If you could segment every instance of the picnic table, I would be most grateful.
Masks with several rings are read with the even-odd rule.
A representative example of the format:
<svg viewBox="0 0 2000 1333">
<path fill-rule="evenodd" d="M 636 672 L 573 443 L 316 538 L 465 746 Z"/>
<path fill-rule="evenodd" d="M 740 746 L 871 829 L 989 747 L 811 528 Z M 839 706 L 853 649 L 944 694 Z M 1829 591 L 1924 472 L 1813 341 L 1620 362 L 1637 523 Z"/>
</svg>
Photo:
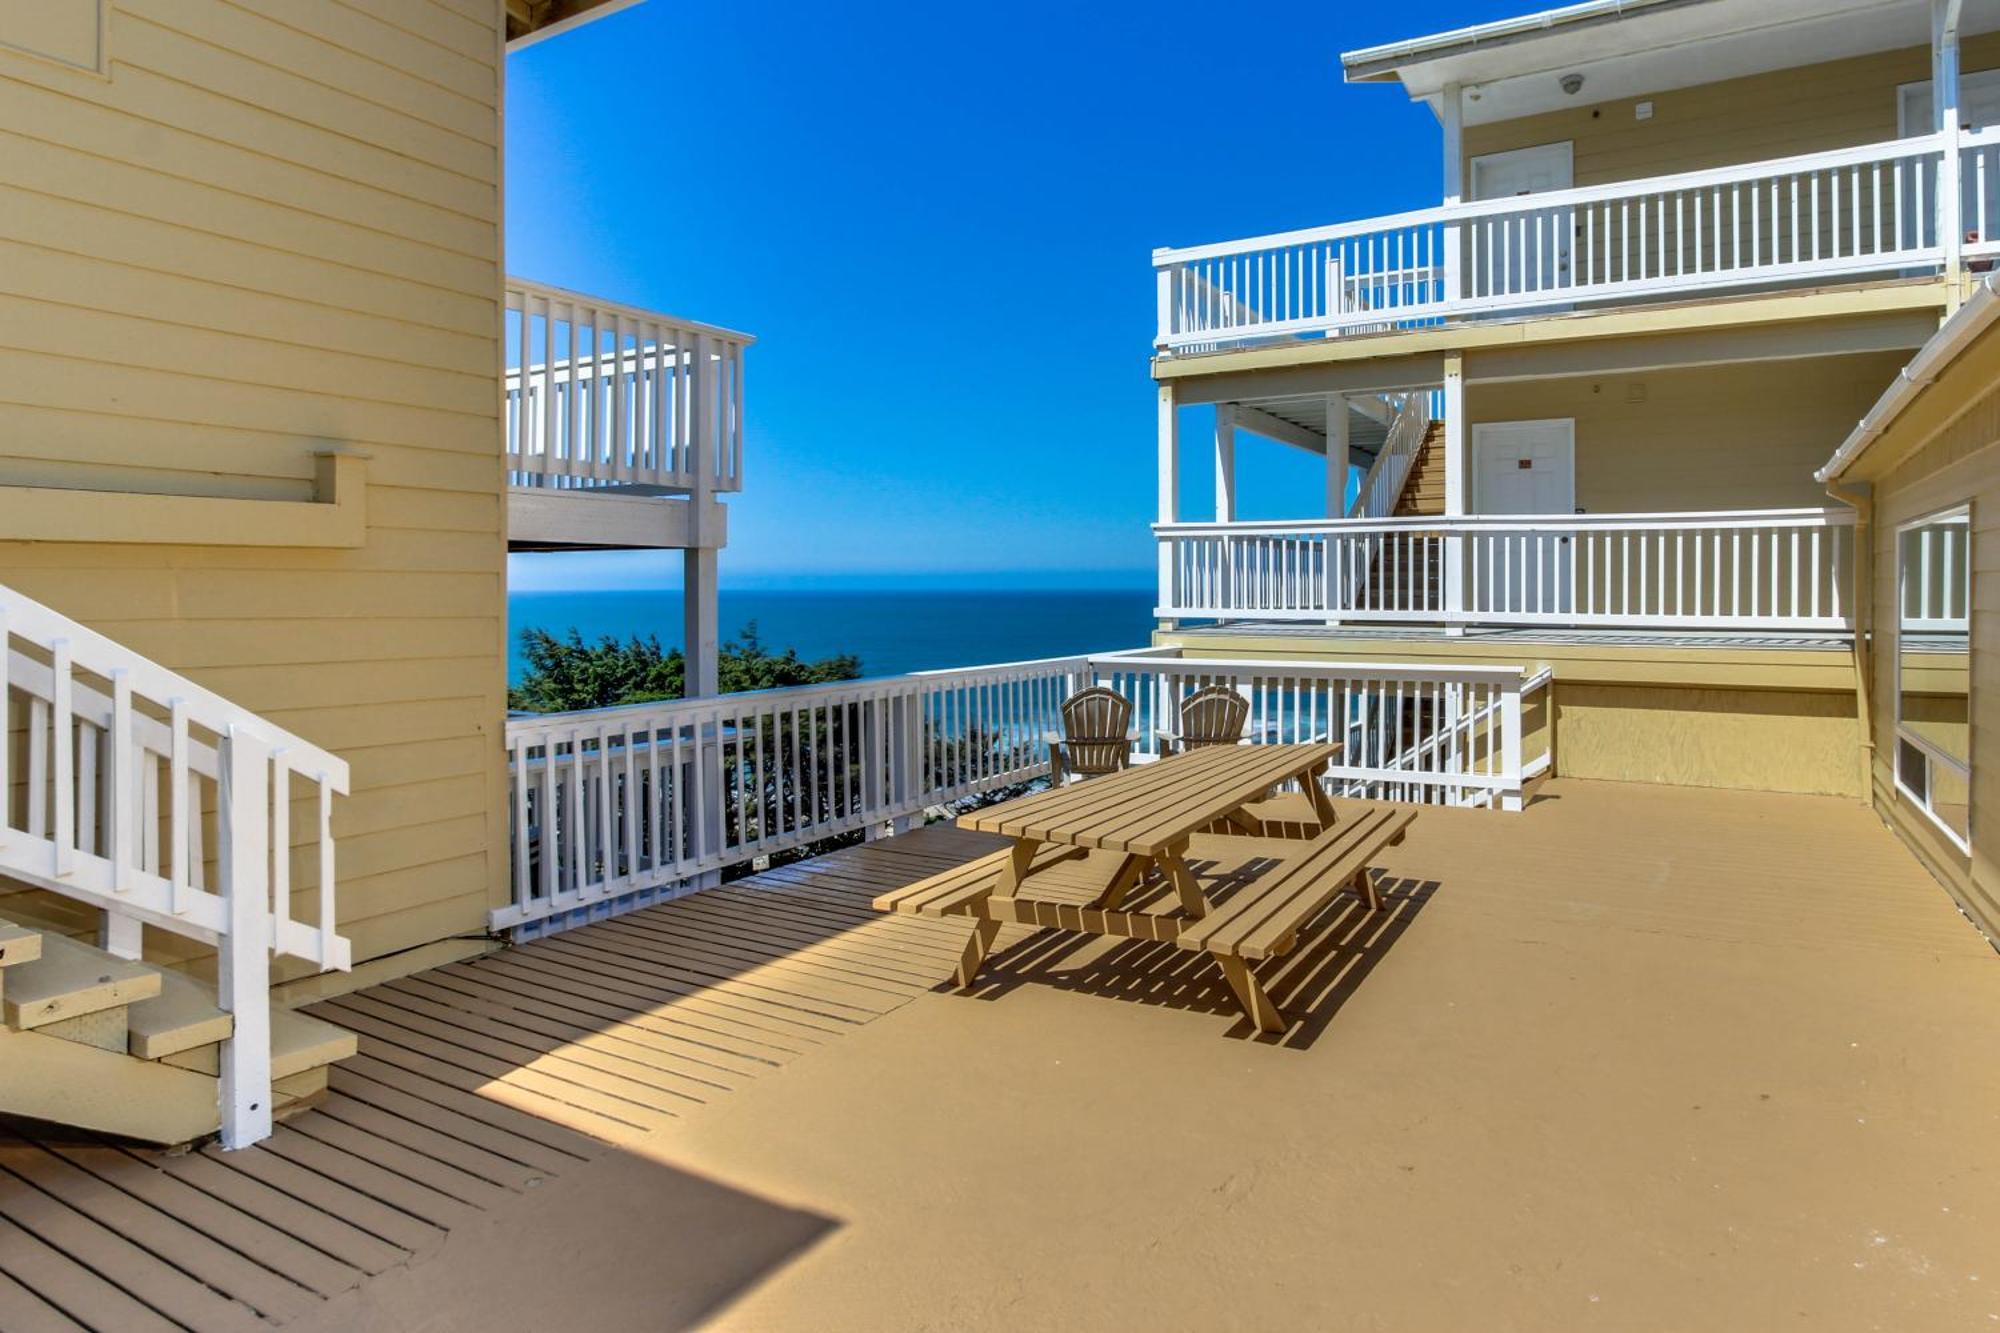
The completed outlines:
<svg viewBox="0 0 2000 1333">
<path fill-rule="evenodd" d="M 1380 850 L 1401 840 L 1415 810 L 1368 806 L 1340 817 L 1317 778 L 1342 747 L 1322 743 L 1207 747 L 959 817 L 960 827 L 1013 838 L 1013 846 L 876 898 L 878 910 L 970 919 L 971 931 L 954 976 L 961 987 L 970 987 L 1002 924 L 1015 923 L 1105 936 L 1163 941 L 1214 955 L 1245 1014 L 1260 1031 L 1281 1032 L 1287 1023 L 1254 974 L 1255 964 L 1290 951 L 1301 929 L 1338 893 L 1353 886 L 1372 911 L 1381 909 L 1370 868 Z M 1207 891 L 1192 865 L 1219 858 L 1256 867 L 1253 873 L 1217 877 Z M 1282 819 L 1267 819 L 1271 792 L 1295 782 L 1302 792 Z M 1274 828 L 1307 833 L 1302 837 L 1268 837 Z"/>
</svg>

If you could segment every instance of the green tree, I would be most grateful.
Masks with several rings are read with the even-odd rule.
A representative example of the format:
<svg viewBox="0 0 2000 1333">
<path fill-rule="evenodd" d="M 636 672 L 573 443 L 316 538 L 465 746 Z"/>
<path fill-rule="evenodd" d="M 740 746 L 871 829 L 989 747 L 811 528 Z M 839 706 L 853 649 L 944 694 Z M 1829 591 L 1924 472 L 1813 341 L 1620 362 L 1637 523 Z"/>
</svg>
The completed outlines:
<svg viewBox="0 0 2000 1333">
<path fill-rule="evenodd" d="M 523 629 L 520 642 L 526 667 L 520 683 L 510 691 L 510 707 L 518 711 L 545 713 L 581 710 L 684 697 L 685 661 L 681 648 L 663 649 L 656 636 L 632 636 L 624 641 L 609 635 L 588 643 L 575 628 L 560 636 L 538 628 Z M 776 653 L 764 646 L 754 620 L 718 651 L 718 675 L 721 692 L 727 693 L 855 679 L 860 675 L 860 660 L 849 653 L 808 661 L 791 648 Z"/>
</svg>

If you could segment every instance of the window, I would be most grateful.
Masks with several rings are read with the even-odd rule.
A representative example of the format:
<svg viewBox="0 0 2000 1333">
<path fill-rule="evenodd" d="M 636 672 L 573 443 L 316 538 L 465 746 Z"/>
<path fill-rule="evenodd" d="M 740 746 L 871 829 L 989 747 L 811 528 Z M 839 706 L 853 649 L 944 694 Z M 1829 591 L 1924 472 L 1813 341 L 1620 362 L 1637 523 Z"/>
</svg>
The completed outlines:
<svg viewBox="0 0 2000 1333">
<path fill-rule="evenodd" d="M 1895 776 L 1901 794 L 1927 812 L 1961 850 L 1969 848 L 1970 729 L 1969 725 L 1971 530 L 1969 509 L 1960 506 L 1901 526 L 1897 529 L 1896 715 Z"/>
</svg>

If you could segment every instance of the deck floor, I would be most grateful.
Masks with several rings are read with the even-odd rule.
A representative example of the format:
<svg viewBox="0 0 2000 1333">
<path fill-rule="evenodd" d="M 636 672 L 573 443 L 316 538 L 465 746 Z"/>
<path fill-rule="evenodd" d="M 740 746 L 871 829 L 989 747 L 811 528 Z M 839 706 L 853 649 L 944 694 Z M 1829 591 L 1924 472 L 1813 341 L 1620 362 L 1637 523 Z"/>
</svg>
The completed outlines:
<svg viewBox="0 0 2000 1333">
<path fill-rule="evenodd" d="M 1374 918 L 1343 897 L 1268 982 L 1298 1022 L 1274 1041 L 1251 1035 L 1210 963 L 1167 946 L 1010 931 L 973 996 L 938 989 L 964 935 L 960 925 L 872 914 L 870 896 L 996 845 L 942 826 L 788 867 L 626 917 L 328 1002 L 317 1011 L 362 1033 L 362 1055 L 336 1072 L 332 1097 L 253 1151 L 170 1156 L 85 1140 L 0 1139 L 0 1329 L 476 1329 L 565 1326 L 750 1329 L 1272 1326 L 1926 1329 L 2000 1323 L 2000 1154 L 2000 960 L 1869 811 L 1838 800 L 1555 781 L 1522 816 L 1427 810 L 1387 864 L 1388 911 Z"/>
</svg>

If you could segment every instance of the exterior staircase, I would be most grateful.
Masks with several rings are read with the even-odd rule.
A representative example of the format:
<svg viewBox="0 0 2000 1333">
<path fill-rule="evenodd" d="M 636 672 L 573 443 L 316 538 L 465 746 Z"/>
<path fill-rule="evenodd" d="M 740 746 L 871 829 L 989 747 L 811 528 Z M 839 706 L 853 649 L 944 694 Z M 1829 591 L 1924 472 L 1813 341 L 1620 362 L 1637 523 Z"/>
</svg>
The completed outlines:
<svg viewBox="0 0 2000 1333">
<path fill-rule="evenodd" d="M 1432 420 L 1425 431 L 1415 457 L 1396 499 L 1392 512 L 1394 517 L 1425 517 L 1440 516 L 1444 513 L 1445 477 L 1444 422 Z"/>
<path fill-rule="evenodd" d="M 152 1144 L 179 1145 L 215 1134 L 221 1127 L 220 1076 L 223 1044 L 234 1035 L 234 1018 L 217 1004 L 213 989 L 183 974 L 120 957 L 51 931 L 0 920 L 0 1115 L 85 1129 Z M 270 1015 L 270 1110 L 276 1120 L 310 1107 L 326 1091 L 329 1065 L 356 1052 L 354 1035 L 304 1014 L 275 1009 Z"/>
<path fill-rule="evenodd" d="M 353 1051 L 352 1039 L 320 1022 L 273 1009 L 269 992 L 274 958 L 329 971 L 351 966 L 351 943 L 338 933 L 332 803 L 349 788 L 345 761 L 47 606 L 0 586 L 0 818 L 0 887 L 32 890 L 8 895 L 0 936 L 0 1113 L 172 1145 L 220 1131 L 225 1148 L 244 1147 L 269 1135 L 274 1115 L 313 1096 L 328 1063 Z M 142 961 L 148 929 L 212 950 L 214 989 Z M 102 947 L 76 942 L 78 908 Z M 67 920 L 63 930 L 37 923 L 36 912 Z"/>
</svg>

